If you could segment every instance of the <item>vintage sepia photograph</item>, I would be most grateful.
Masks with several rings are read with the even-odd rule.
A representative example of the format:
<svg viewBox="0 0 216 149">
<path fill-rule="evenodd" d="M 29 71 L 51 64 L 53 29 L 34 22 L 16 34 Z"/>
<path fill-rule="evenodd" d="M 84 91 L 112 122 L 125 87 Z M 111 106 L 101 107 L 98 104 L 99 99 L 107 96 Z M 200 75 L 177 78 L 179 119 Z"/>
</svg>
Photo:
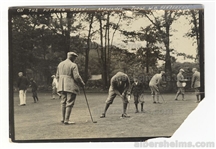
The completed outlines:
<svg viewBox="0 0 216 149">
<path fill-rule="evenodd" d="M 119 142 L 144 141 L 151 138 L 163 137 L 170 138 L 195 108 L 205 99 L 204 60 L 204 7 L 200 4 L 144 4 L 142 5 L 102 5 L 38 6 L 10 7 L 8 11 L 9 47 L 9 129 L 11 142 L 29 142 Z"/>
</svg>

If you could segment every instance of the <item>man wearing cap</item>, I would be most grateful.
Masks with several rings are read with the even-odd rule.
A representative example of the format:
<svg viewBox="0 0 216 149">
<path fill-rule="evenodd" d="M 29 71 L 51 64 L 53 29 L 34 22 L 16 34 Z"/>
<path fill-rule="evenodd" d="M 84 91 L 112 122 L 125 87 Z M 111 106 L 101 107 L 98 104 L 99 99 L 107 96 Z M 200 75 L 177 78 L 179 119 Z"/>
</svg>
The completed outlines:
<svg viewBox="0 0 216 149">
<path fill-rule="evenodd" d="M 78 55 L 76 53 L 72 52 L 68 52 L 67 55 L 67 59 L 61 62 L 60 63 L 57 68 L 56 77 L 58 84 L 57 92 L 61 94 L 61 102 L 62 114 L 62 118 L 61 122 L 65 124 L 72 124 L 75 122 L 71 122 L 69 121 L 71 112 L 73 107 L 75 103 L 76 96 L 79 92 L 79 86 L 82 86 L 82 88 L 85 84 L 79 74 L 78 68 L 76 63 L 74 63 L 74 62 Z"/>
<path fill-rule="evenodd" d="M 162 81 L 162 78 L 165 73 L 166 72 L 162 71 L 161 72 L 154 75 L 151 79 L 149 83 L 149 86 L 151 90 L 151 94 L 153 99 L 153 103 L 156 103 L 155 98 L 156 95 L 157 97 L 157 103 L 159 103 L 159 94 L 160 94 L 158 86 L 161 85 Z"/>
<path fill-rule="evenodd" d="M 175 97 L 175 100 L 178 100 L 178 97 L 181 93 L 182 97 L 182 100 L 184 100 L 185 88 L 184 90 L 185 85 L 184 87 L 184 82 L 188 80 L 184 79 L 183 73 L 186 72 L 182 69 L 180 69 L 178 74 L 177 75 L 177 84 L 178 90 Z"/>
<path fill-rule="evenodd" d="M 141 107 L 141 112 L 144 112 L 143 108 L 144 102 L 143 98 L 142 97 L 144 96 L 142 96 L 144 92 L 144 87 L 142 83 L 138 80 L 139 79 L 135 77 L 133 80 L 134 80 L 134 81 L 131 86 L 131 91 L 129 92 L 133 95 L 134 99 L 134 102 L 136 110 L 135 113 L 138 113 L 139 112 L 138 108 L 138 104 L 140 101 Z"/>
<path fill-rule="evenodd" d="M 200 97 L 199 99 L 200 93 L 200 72 L 198 72 L 196 68 L 193 68 L 192 71 L 193 72 L 191 84 L 191 89 L 192 87 L 195 91 L 196 97 L 197 97 L 197 101 L 195 102 L 199 103 L 200 101 Z"/>
<path fill-rule="evenodd" d="M 123 102 L 123 113 L 121 117 L 124 118 L 129 118 L 130 116 L 126 114 L 126 111 L 128 102 L 127 93 L 130 85 L 130 81 L 128 75 L 122 72 L 118 72 L 111 78 L 109 91 L 108 96 L 106 102 L 104 111 L 100 117 L 100 118 L 104 118 L 109 107 L 113 102 L 117 94 L 118 95 L 121 97 L 121 98 Z"/>
</svg>

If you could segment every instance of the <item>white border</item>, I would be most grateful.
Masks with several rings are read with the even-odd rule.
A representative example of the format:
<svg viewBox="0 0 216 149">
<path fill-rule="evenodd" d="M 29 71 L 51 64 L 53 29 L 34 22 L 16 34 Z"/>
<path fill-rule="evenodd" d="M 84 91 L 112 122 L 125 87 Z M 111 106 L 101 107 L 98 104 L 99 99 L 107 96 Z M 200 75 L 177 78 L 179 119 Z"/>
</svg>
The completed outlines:
<svg viewBox="0 0 216 149">
<path fill-rule="evenodd" d="M 203 1 L 205 0 L 198 0 L 176 1 L 172 0 L 168 1 L 145 1 L 145 2 L 136 0 L 130 1 L 118 1 L 114 0 L 104 1 L 91 1 L 85 2 L 84 0 L 72 1 L 74 2 L 66 1 L 56 1 L 52 0 L 34 1 L 13 1 L 10 0 L 1 2 L 1 39 L 0 37 L 1 44 L 0 61 L 1 59 L 0 81 L 1 83 L 0 96 L 0 148 L 50 148 L 48 147 L 57 148 L 62 147 L 77 148 L 82 147 L 87 148 L 92 147 L 96 148 L 97 147 L 113 147 L 122 148 L 120 147 L 129 148 L 134 148 L 134 143 L 121 142 L 117 143 L 77 143 L 73 144 L 69 143 L 65 144 L 57 143 L 53 144 L 51 143 L 29 144 L 25 144 L 9 143 L 8 132 L 9 127 L 8 122 L 9 122 L 8 117 L 8 87 L 9 89 L 8 82 L 8 29 L 8 7 L 12 6 L 47 5 L 92 5 L 121 4 L 177 4 L 204 4 L 205 16 L 204 15 L 205 22 L 205 76 L 205 86 L 206 96 L 204 104 L 200 104 L 196 111 L 192 112 L 189 116 L 190 120 L 186 119 L 185 123 L 182 126 L 183 131 L 179 129 L 176 133 L 178 133 L 181 135 L 175 134 L 175 138 L 180 139 L 180 140 L 189 135 L 193 141 L 203 141 L 211 139 L 215 141 L 215 110 L 213 110 L 215 107 L 215 1 L 213 0 Z M 208 134 L 204 133 L 207 129 Z M 193 122 L 194 119 L 195 125 Z"/>
</svg>

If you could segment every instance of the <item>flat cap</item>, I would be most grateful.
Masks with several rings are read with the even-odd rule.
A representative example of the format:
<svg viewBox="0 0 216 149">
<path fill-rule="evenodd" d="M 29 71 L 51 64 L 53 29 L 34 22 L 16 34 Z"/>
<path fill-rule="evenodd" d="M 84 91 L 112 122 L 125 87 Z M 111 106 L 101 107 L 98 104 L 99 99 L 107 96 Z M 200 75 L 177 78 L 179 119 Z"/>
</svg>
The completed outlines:
<svg viewBox="0 0 216 149">
<path fill-rule="evenodd" d="M 74 52 L 68 52 L 67 55 L 68 57 L 73 56 L 77 56 L 75 57 L 79 56 Z"/>
<path fill-rule="evenodd" d="M 181 72 L 185 72 L 184 69 L 180 69 L 179 71 Z"/>
</svg>

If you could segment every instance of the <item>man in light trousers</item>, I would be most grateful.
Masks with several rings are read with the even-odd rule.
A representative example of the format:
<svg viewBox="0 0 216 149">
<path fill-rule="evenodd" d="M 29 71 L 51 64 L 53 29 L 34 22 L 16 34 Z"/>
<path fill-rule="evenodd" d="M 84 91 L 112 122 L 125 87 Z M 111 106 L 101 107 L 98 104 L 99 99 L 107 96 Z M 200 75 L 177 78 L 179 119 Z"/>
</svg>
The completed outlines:
<svg viewBox="0 0 216 149">
<path fill-rule="evenodd" d="M 26 98 L 27 88 L 29 84 L 29 83 L 26 77 L 24 75 L 23 77 L 23 72 L 19 72 L 18 75 L 19 76 L 17 84 L 19 91 L 20 106 L 25 106 L 26 104 Z"/>
</svg>

